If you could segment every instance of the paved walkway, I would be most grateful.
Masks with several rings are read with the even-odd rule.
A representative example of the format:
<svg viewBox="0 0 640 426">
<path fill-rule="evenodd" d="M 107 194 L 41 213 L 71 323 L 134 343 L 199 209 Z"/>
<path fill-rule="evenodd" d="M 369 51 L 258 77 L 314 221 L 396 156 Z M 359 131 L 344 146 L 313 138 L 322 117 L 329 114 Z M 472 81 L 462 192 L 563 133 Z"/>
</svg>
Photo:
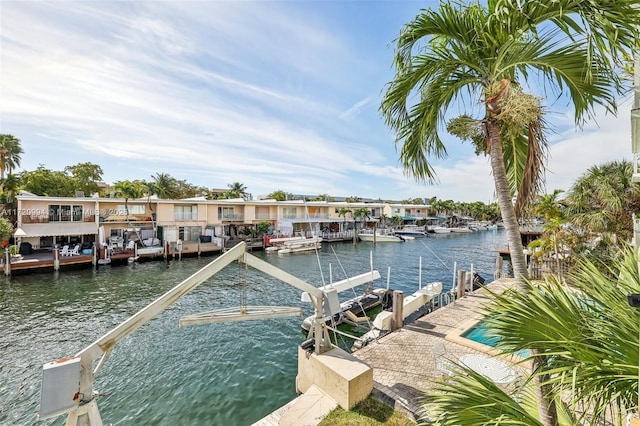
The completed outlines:
<svg viewBox="0 0 640 426">
<path fill-rule="evenodd" d="M 467 328 L 469 322 L 480 318 L 479 311 L 489 300 L 486 290 L 481 289 L 458 300 L 454 303 L 439 309 L 398 330 L 355 352 L 355 356 L 373 368 L 374 372 L 374 389 L 389 402 L 395 402 L 395 408 L 406 412 L 404 414 L 418 413 L 423 392 L 433 386 L 433 379 L 444 374 L 436 369 L 433 347 L 436 342 L 443 343 L 447 353 L 446 358 L 456 359 L 465 354 L 479 354 L 480 352 L 465 346 L 444 339 L 446 335 L 458 329 Z M 501 279 L 490 284 L 491 291 L 499 293 L 514 284 L 514 279 Z"/>
<path fill-rule="evenodd" d="M 373 368 L 374 380 L 373 396 L 384 401 L 414 420 L 419 416 L 422 393 L 433 386 L 433 380 L 440 377 L 443 373 L 437 370 L 433 350 L 434 344 L 443 345 L 446 350 L 445 358 L 456 359 L 465 354 L 481 354 L 478 350 L 444 339 L 449 333 L 466 329 L 481 317 L 480 308 L 490 300 L 486 290 L 480 289 L 405 326 L 401 329 L 386 336 L 353 353 L 355 357 L 365 362 Z M 313 386 L 307 394 L 302 395 L 253 425 L 255 426 L 288 425 L 317 425 L 326 414 L 338 405 Z M 500 293 L 514 284 L 514 279 L 501 279 L 490 284 L 491 292 Z"/>
</svg>

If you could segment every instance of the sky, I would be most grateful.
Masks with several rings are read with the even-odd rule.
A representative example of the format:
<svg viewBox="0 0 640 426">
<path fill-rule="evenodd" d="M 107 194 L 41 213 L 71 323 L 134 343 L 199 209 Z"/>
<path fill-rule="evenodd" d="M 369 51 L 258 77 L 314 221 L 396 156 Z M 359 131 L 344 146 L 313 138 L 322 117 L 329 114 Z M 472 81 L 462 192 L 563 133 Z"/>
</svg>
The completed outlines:
<svg viewBox="0 0 640 426">
<path fill-rule="evenodd" d="M 436 1 L 164 1 L 0 1 L 0 132 L 20 138 L 24 152 L 19 170 L 33 170 L 41 164 L 55 170 L 86 161 L 102 166 L 105 183 L 128 179 L 148 179 L 162 172 L 202 187 L 223 188 L 240 181 L 255 198 L 280 189 L 293 194 L 324 194 L 388 200 L 435 197 L 457 201 L 495 202 L 494 186 L 488 158 L 475 156 L 472 146 L 443 133 L 449 158 L 433 162 L 440 183 L 431 186 L 416 181 L 402 172 L 393 136 L 380 117 L 379 106 L 386 83 L 393 79 L 393 41 L 422 8 L 438 6 Z M 576 131 L 570 108 L 563 102 L 549 103 L 547 119 L 554 131 L 548 135 L 550 145 L 546 190 L 567 189 L 590 167 L 614 160 L 631 159 L 630 128 L 630 99 L 622 99 L 618 118 L 598 110 L 595 119 Z"/>
</svg>

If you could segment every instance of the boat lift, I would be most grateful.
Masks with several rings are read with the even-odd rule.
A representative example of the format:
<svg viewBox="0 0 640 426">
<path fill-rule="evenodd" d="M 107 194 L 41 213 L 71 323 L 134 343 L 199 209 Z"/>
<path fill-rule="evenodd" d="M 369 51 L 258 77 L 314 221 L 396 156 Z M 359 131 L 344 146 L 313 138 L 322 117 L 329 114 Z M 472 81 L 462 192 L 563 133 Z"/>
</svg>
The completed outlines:
<svg viewBox="0 0 640 426">
<path fill-rule="evenodd" d="M 199 270 L 78 353 L 74 357 L 58 360 L 44 365 L 41 392 L 41 401 L 38 414 L 41 419 L 52 417 L 67 413 L 67 426 L 103 426 L 97 403 L 97 394 L 93 389 L 94 379 L 117 343 L 134 332 L 202 283 L 236 260 L 278 279 L 308 294 L 315 308 L 316 319 L 312 335 L 315 343 L 314 350 L 317 355 L 331 349 L 329 334 L 322 319 L 327 315 L 333 315 L 341 309 L 336 291 L 324 291 L 260 259 L 245 251 L 245 243 L 241 242 Z M 183 317 L 180 321 L 181 325 L 272 318 L 301 314 L 301 308 L 253 306 L 240 306 Z M 99 360 L 95 368 L 94 363 Z"/>
</svg>

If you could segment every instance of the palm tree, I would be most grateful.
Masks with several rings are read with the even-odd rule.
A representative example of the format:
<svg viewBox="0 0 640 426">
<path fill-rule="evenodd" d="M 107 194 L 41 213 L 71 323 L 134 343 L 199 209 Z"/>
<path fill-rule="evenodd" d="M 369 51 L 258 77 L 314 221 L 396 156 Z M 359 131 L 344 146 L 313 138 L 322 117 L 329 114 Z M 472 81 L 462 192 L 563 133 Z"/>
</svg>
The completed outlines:
<svg viewBox="0 0 640 426">
<path fill-rule="evenodd" d="M 567 91 L 573 103 L 576 123 L 581 125 L 590 115 L 595 104 L 604 105 L 609 111 L 616 111 L 615 96 L 621 92 L 622 82 L 614 70 L 620 53 L 632 50 L 637 39 L 636 25 L 640 13 L 632 0 L 625 0 L 607 6 L 603 15 L 601 3 L 575 0 L 544 1 L 540 0 L 491 0 L 485 5 L 442 2 L 437 11 L 427 9 L 406 25 L 397 41 L 394 80 L 389 83 L 381 105 L 381 112 L 387 123 L 396 133 L 396 144 L 401 144 L 400 159 L 405 170 L 417 179 L 432 183 L 437 179 L 429 158 L 444 158 L 448 152 L 438 130 L 454 100 L 471 98 L 465 105 L 484 105 L 484 116 L 476 120 L 467 114 L 449 122 L 448 130 L 461 138 L 475 142 L 477 152 L 489 155 L 497 197 L 505 226 L 515 276 L 527 278 L 527 268 L 518 226 L 517 214 L 522 214 L 541 186 L 546 144 L 543 128 L 543 111 L 539 98 L 523 93 L 522 89 L 531 77 L 539 78 L 546 89 L 561 93 Z M 512 202 L 514 193 L 517 197 L 515 208 Z"/>
<path fill-rule="evenodd" d="M 246 200 L 247 200 L 248 193 L 246 192 L 247 188 L 242 184 L 238 182 L 235 182 L 231 184 L 228 184 L 228 190 L 226 193 L 227 198 L 242 198 Z"/>
<path fill-rule="evenodd" d="M 5 171 L 12 173 L 13 169 L 20 166 L 21 156 L 23 150 L 20 144 L 20 140 L 12 135 L 8 134 L 0 134 L 0 180 L 4 179 L 5 175 Z"/>
<path fill-rule="evenodd" d="M 640 293 L 640 277 L 638 273 L 637 258 L 632 249 L 628 248 L 619 255 L 610 259 L 606 266 L 584 259 L 570 274 L 571 288 L 553 278 L 544 283 L 525 282 L 530 292 L 508 291 L 495 297 L 484 312 L 490 335 L 497 337 L 496 346 L 503 352 L 513 353 L 523 350 L 534 350 L 550 354 L 549 361 L 531 374 L 548 377 L 552 397 L 560 406 L 568 404 L 564 413 L 573 413 L 571 424 L 609 424 L 611 419 L 623 419 L 626 413 L 637 411 L 638 361 L 638 311 L 628 305 L 627 294 Z M 539 424 L 527 414 L 521 413 L 520 421 L 509 421 L 512 414 L 526 409 L 526 404 L 511 397 L 495 386 L 491 386 L 479 377 L 472 377 L 472 372 L 466 371 L 464 375 L 448 379 L 426 396 L 435 412 L 449 415 L 441 424 L 471 425 L 484 424 Z M 486 419 L 491 414 L 493 421 Z"/>
<path fill-rule="evenodd" d="M 541 187 L 546 146 L 542 106 L 539 99 L 522 91 L 530 76 L 557 93 L 567 90 L 573 104 L 576 123 L 581 124 L 589 117 L 595 105 L 603 105 L 610 111 L 616 111 L 615 97 L 622 92 L 622 82 L 615 70 L 620 54 L 632 51 L 638 38 L 637 23 L 640 19 L 640 8 L 635 7 L 636 0 L 626 0 L 607 5 L 605 15 L 600 3 L 575 0 L 544 1 L 540 0 L 489 0 L 486 5 L 442 2 L 437 11 L 427 9 L 406 25 L 397 41 L 394 80 L 389 83 L 381 105 L 381 112 L 387 123 L 396 133 L 396 144 L 401 143 L 400 159 L 405 170 L 419 180 L 434 182 L 436 177 L 430 158 L 443 158 L 448 153 L 438 131 L 452 103 L 459 99 L 468 99 L 467 105 L 484 105 L 484 116 L 477 120 L 466 114 L 448 123 L 447 130 L 462 139 L 473 141 L 477 153 L 489 155 L 496 193 L 506 231 L 514 275 L 522 282 L 529 277 L 518 224 L 518 215 L 522 215 Z M 554 424 L 556 420 L 555 406 L 547 399 L 549 387 L 541 385 L 545 378 L 540 375 L 537 389 L 540 415 L 543 424 Z M 535 363 L 538 367 L 547 361 L 543 356 L 535 356 Z M 517 195 L 515 207 L 512 202 L 513 195 Z"/>
<path fill-rule="evenodd" d="M 363 208 L 358 208 L 354 210 L 353 215 L 356 220 L 358 220 L 359 219 L 362 223 L 361 229 L 364 228 L 364 222 L 369 219 L 370 219 L 371 211 L 367 208 L 361 207 Z"/>
<path fill-rule="evenodd" d="M 346 215 L 353 212 L 350 209 L 343 207 L 338 210 L 338 217 L 343 217 L 343 221 L 342 232 L 344 232 L 344 226 L 346 223 Z"/>
<path fill-rule="evenodd" d="M 177 184 L 176 179 L 172 177 L 167 173 L 156 173 L 152 178 L 154 186 L 155 193 L 159 198 L 168 199 L 172 199 L 176 197 L 178 192 Z"/>
<path fill-rule="evenodd" d="M 640 210 L 640 184 L 631 181 L 633 165 L 628 161 L 615 161 L 592 167 L 573 184 L 568 196 L 568 212 L 573 224 L 591 234 L 598 234 L 604 236 L 617 236 L 628 242 L 632 237 L 633 225 L 630 213 Z"/>
</svg>

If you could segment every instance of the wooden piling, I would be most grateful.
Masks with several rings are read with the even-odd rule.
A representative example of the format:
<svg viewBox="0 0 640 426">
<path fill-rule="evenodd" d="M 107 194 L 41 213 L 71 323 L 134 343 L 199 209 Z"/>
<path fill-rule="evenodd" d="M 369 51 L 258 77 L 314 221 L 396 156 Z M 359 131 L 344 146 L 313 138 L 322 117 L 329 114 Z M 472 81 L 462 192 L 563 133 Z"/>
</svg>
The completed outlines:
<svg viewBox="0 0 640 426">
<path fill-rule="evenodd" d="M 458 272 L 457 289 L 457 298 L 461 298 L 461 297 L 465 296 L 466 280 L 466 271 L 464 270 L 459 270 Z"/>
<path fill-rule="evenodd" d="M 58 271 L 60 267 L 59 255 L 59 251 L 56 247 L 53 251 L 54 257 L 54 271 Z"/>
<path fill-rule="evenodd" d="M 404 297 L 403 292 L 398 290 L 394 290 L 393 295 L 392 314 L 393 312 L 392 321 L 392 325 L 391 330 L 394 331 L 398 329 L 403 327 L 403 309 Z"/>
<path fill-rule="evenodd" d="M 4 271 L 6 276 L 9 276 L 11 273 L 11 267 L 10 258 L 10 254 L 8 249 L 5 249 L 5 266 Z"/>
</svg>

